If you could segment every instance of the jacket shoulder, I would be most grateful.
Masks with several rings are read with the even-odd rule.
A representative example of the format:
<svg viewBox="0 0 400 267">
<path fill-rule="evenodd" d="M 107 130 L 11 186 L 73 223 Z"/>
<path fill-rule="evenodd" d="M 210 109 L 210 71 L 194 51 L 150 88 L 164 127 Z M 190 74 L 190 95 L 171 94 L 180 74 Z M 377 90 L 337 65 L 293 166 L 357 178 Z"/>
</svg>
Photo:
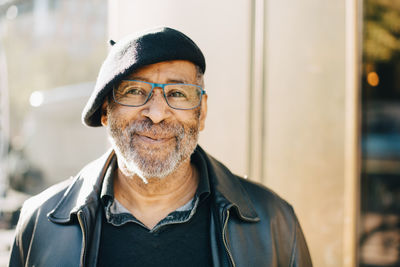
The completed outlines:
<svg viewBox="0 0 400 267">
<path fill-rule="evenodd" d="M 215 177 L 214 182 L 218 191 L 233 203 L 237 205 L 243 216 L 245 212 L 249 216 L 254 218 L 254 213 L 250 211 L 254 208 L 256 213 L 261 216 L 270 217 L 282 212 L 291 220 L 295 217 L 293 209 L 291 205 L 272 190 L 263 185 L 260 184 L 241 177 L 232 173 L 227 167 L 200 148 L 198 148 L 208 163 L 211 171 L 211 176 Z"/>
<path fill-rule="evenodd" d="M 72 183 L 76 180 L 76 177 L 70 177 L 70 178 L 51 186 L 45 190 L 38 194 L 26 200 L 22 206 L 19 220 L 17 228 L 20 227 L 28 221 L 29 221 L 32 216 L 38 211 L 46 214 L 51 211 L 64 195 L 67 190 Z"/>
<path fill-rule="evenodd" d="M 37 195 L 32 197 L 25 201 L 22 207 L 19 221 L 21 224 L 29 219 L 35 212 L 40 211 L 40 213 L 46 215 L 54 209 L 65 199 L 67 195 L 74 197 L 78 194 L 83 186 L 85 180 L 88 185 L 90 189 L 91 188 L 89 184 L 92 182 L 89 177 L 93 177 L 97 179 L 97 173 L 102 167 L 104 163 L 105 159 L 109 157 L 111 151 L 107 151 L 104 155 L 97 159 L 89 163 L 81 169 L 78 174 L 67 179 L 50 187 Z M 70 201 L 76 202 L 76 198 Z"/>
<path fill-rule="evenodd" d="M 32 197 L 25 201 L 22 207 L 17 225 L 15 231 L 15 237 L 12 250 L 11 249 L 10 266 L 23 266 L 28 254 L 30 244 L 38 222 L 47 226 L 47 213 L 51 211 L 62 197 L 73 180 L 72 178 L 71 178 L 50 187 L 37 195 Z"/>
<path fill-rule="evenodd" d="M 35 255 L 34 258 L 41 257 L 35 254 L 30 254 L 32 250 L 36 251 L 38 247 L 43 248 L 45 244 L 51 246 L 52 243 L 44 237 L 51 235 L 50 233 L 61 233 L 60 230 L 64 230 L 64 235 L 68 235 L 72 238 L 77 235 L 79 227 L 73 220 L 76 218 L 71 216 L 75 207 L 79 208 L 82 203 L 85 204 L 87 200 L 91 200 L 89 193 L 97 194 L 97 186 L 91 183 L 96 180 L 99 175 L 98 171 L 102 168 L 104 161 L 112 156 L 111 150 L 98 159 L 93 161 L 85 166 L 77 175 L 52 186 L 37 195 L 32 197 L 25 201 L 22 207 L 19 220 L 16 228 L 14 241 L 10 259 L 10 266 L 23 266 L 27 261 L 30 255 Z M 51 216 L 57 210 L 61 212 L 62 218 Z M 68 227 L 59 228 L 59 223 L 70 226 Z"/>
<path fill-rule="evenodd" d="M 284 199 L 277 194 L 276 192 L 269 188 L 261 184 L 254 181 L 248 180 L 236 175 L 234 175 L 236 179 L 238 179 L 243 188 L 247 191 L 249 196 L 253 203 L 254 202 L 261 202 L 265 204 L 272 204 L 280 206 L 282 208 L 289 209 L 293 209 L 291 205 Z"/>
<path fill-rule="evenodd" d="M 278 224 L 279 225 L 288 227 L 285 229 L 291 230 L 295 229 L 297 222 L 297 217 L 293 208 L 288 202 L 272 190 L 265 186 L 256 182 L 245 179 L 236 175 L 231 178 L 238 180 L 241 185 L 243 190 L 245 193 L 250 205 L 254 208 L 257 214 L 261 221 L 267 221 L 274 225 Z"/>
</svg>

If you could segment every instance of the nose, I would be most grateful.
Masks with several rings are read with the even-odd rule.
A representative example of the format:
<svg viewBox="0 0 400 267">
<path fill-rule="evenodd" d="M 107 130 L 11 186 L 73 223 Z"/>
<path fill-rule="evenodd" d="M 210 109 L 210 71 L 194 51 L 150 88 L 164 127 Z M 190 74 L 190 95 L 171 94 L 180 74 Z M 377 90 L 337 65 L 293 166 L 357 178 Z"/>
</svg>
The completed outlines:
<svg viewBox="0 0 400 267">
<path fill-rule="evenodd" d="M 163 92 L 161 88 L 154 88 L 151 96 L 147 103 L 143 106 L 142 115 L 147 117 L 152 120 L 153 123 L 159 123 L 167 118 L 171 116 L 171 110 L 166 101 L 164 97 Z"/>
</svg>

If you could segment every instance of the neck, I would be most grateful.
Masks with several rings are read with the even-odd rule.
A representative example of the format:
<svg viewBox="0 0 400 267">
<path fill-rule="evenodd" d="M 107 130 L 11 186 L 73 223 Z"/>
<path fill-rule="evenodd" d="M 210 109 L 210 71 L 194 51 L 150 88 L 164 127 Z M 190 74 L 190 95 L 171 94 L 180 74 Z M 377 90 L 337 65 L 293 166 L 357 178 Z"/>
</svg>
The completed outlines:
<svg viewBox="0 0 400 267">
<path fill-rule="evenodd" d="M 115 198 L 135 216 L 139 220 L 151 229 L 162 219 L 170 213 L 188 202 L 194 195 L 196 191 L 199 177 L 196 168 L 190 162 L 190 158 L 180 164 L 180 166 L 171 174 L 163 178 L 147 178 L 148 183 L 144 183 L 143 179 L 136 175 L 129 177 L 125 175 L 118 169 L 114 176 L 114 190 Z"/>
</svg>

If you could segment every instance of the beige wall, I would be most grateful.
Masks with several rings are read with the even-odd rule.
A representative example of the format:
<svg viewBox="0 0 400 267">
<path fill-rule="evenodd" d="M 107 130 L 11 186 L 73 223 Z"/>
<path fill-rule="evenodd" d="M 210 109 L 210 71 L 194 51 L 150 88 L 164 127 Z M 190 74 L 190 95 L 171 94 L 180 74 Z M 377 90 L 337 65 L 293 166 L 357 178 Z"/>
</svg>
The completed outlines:
<svg viewBox="0 0 400 267">
<path fill-rule="evenodd" d="M 346 6 L 346 1 L 268 1 L 266 8 L 266 66 L 265 73 L 266 79 L 265 118 L 266 138 L 264 148 L 266 152 L 265 163 L 265 183 L 294 204 L 312 249 L 315 266 L 352 266 L 348 256 L 354 256 L 351 250 L 354 236 L 348 234 L 350 229 L 354 230 L 356 188 L 353 186 L 358 176 L 355 172 L 357 152 L 355 144 L 357 119 L 356 121 L 357 100 L 353 97 L 357 92 L 356 85 L 352 80 L 356 76 L 355 59 L 355 33 L 347 36 L 356 21 L 355 13 L 351 14 L 344 12 L 353 6 Z"/>
<path fill-rule="evenodd" d="M 250 179 L 264 183 L 276 191 L 293 205 L 298 215 L 307 238 L 315 266 L 355 266 L 355 231 L 357 180 L 357 116 L 358 104 L 356 79 L 357 75 L 356 31 L 357 13 L 356 0 L 324 1 L 306 0 L 300 1 L 231 1 L 161 0 L 109 1 L 110 11 L 110 37 L 117 40 L 126 33 L 161 24 L 169 25 L 185 32 L 201 47 L 207 60 L 206 89 L 209 95 L 209 112 L 205 130 L 202 134 L 200 142 L 204 148 L 238 174 L 250 174 Z"/>
</svg>

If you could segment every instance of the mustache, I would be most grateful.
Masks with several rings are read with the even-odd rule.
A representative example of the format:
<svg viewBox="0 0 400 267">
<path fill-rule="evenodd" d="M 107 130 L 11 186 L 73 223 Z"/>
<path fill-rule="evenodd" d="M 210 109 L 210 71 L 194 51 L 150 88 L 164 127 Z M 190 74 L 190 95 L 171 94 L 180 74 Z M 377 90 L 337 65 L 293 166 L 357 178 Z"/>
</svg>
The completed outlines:
<svg viewBox="0 0 400 267">
<path fill-rule="evenodd" d="M 143 120 L 130 122 L 125 129 L 125 132 L 129 134 L 130 137 L 132 137 L 136 134 L 148 134 L 152 136 L 171 136 L 171 134 L 179 138 L 183 138 L 184 134 L 184 128 L 182 124 L 177 123 L 162 121 L 156 124 L 152 122 L 149 118 L 144 118 Z"/>
</svg>

